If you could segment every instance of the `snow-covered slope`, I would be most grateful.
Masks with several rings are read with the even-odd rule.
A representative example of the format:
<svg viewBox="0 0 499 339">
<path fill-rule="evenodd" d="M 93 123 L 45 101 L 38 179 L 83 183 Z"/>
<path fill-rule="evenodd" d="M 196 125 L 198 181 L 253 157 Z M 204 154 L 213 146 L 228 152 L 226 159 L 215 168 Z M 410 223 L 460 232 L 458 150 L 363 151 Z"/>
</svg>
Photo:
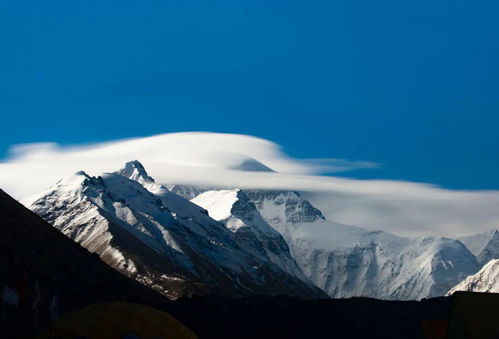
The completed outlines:
<svg viewBox="0 0 499 339">
<path fill-rule="evenodd" d="M 499 293 L 499 259 L 494 259 L 485 264 L 480 271 L 473 275 L 471 275 L 451 289 L 447 294 L 450 295 L 457 291 L 489 292 L 494 293 Z"/>
<path fill-rule="evenodd" d="M 302 279 L 307 280 L 291 256 L 287 245 L 281 234 L 277 232 L 263 220 L 253 204 L 241 190 L 211 191 L 200 194 L 193 203 L 172 192 L 164 186 L 156 184 L 138 161 L 133 161 L 126 164 L 117 174 L 127 177 L 138 182 L 161 199 L 163 204 L 179 219 L 192 230 L 204 228 L 208 225 L 219 227 L 221 222 L 233 232 L 236 243 L 252 256 L 258 257 L 264 261 L 269 261 L 277 265 L 285 271 Z M 187 186 L 181 186 L 185 192 L 197 192 L 202 190 Z M 203 204 L 203 200 L 210 202 L 208 206 Z M 179 188 L 179 186 L 170 186 L 170 188 Z"/>
<path fill-rule="evenodd" d="M 185 185 L 171 184 L 165 186 L 168 190 L 184 198 L 189 200 L 194 198 L 200 194 L 211 189 L 207 188 L 204 188 L 204 187 Z"/>
<path fill-rule="evenodd" d="M 223 190 L 181 185 L 162 186 L 156 183 L 138 161 L 130 161 L 119 171 L 96 177 L 80 172 L 59 182 L 48 190 L 23 202 L 27 206 L 68 236 L 99 256 L 112 267 L 173 298 L 187 294 L 216 293 L 238 295 L 263 294 L 284 294 L 308 297 L 324 297 L 323 289 L 332 297 L 367 296 L 386 299 L 415 299 L 443 295 L 466 277 L 477 272 L 481 268 L 472 251 L 480 258 L 495 254 L 497 233 L 492 233 L 464 240 L 470 251 L 459 241 L 440 237 L 406 238 L 379 231 L 369 231 L 359 227 L 343 225 L 326 220 L 320 211 L 295 191 L 246 191 L 238 189 Z"/>
<path fill-rule="evenodd" d="M 184 222 L 196 222 L 205 225 L 217 224 L 216 227 L 220 227 L 220 225 L 207 215 L 208 214 L 206 210 L 179 195 L 162 185 L 157 184 L 152 177 L 149 176 L 143 166 L 139 161 L 131 161 L 126 163 L 124 168 L 115 173 L 119 175 L 137 182 L 150 192 L 160 198 L 164 206 L 165 206 L 174 214 L 176 218 L 180 218 Z M 175 188 L 183 187 L 193 194 L 198 191 L 189 186 L 177 186 L 175 185 L 170 188 Z"/>
<path fill-rule="evenodd" d="M 477 258 L 479 262 L 483 265 L 493 259 L 499 259 L 499 231 L 495 229 L 491 230 L 491 231 L 463 237 L 456 239 L 463 243 Z"/>
<path fill-rule="evenodd" d="M 259 257 L 272 262 L 280 267 L 287 272 L 291 273 L 302 279 L 306 279 L 300 268 L 291 256 L 289 248 L 285 240 L 281 234 L 273 229 L 261 216 L 255 206 L 249 199 L 244 192 L 239 189 L 230 190 L 208 191 L 201 194 L 192 200 L 192 202 L 206 209 L 212 218 L 224 223 L 228 229 L 234 233 L 239 245 L 254 256 Z"/>
<path fill-rule="evenodd" d="M 358 227 L 339 224 L 325 220 L 321 212 L 296 192 L 284 191 L 248 191 L 244 193 L 257 208 L 264 220 L 284 237 L 290 248 L 291 254 L 307 277 L 333 297 L 366 296 L 388 299 L 415 299 L 443 295 L 454 285 L 468 275 L 477 271 L 480 267 L 474 256 L 458 241 L 439 237 L 417 238 L 405 238 L 382 232 L 372 232 Z M 209 191 L 192 200 L 208 209 L 213 216 L 221 220 L 230 220 L 237 217 L 227 208 L 234 199 L 233 191 Z"/>
<path fill-rule="evenodd" d="M 120 171 L 96 177 L 80 172 L 59 182 L 44 193 L 25 202 L 30 208 L 66 235 L 101 257 L 109 265 L 145 284 L 173 298 L 186 294 L 216 293 L 238 295 L 263 294 L 284 294 L 308 297 L 320 297 L 324 295 L 318 288 L 290 274 L 271 262 L 246 252 L 232 232 L 222 224 L 210 218 L 206 211 L 154 182 L 139 162 L 130 162 Z"/>
</svg>

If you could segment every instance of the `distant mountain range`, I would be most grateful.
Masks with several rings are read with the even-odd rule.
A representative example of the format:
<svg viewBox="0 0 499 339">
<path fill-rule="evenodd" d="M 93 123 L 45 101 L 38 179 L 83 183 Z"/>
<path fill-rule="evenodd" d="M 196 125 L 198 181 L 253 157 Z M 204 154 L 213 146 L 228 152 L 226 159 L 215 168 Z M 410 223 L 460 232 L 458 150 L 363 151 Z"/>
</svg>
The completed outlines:
<svg viewBox="0 0 499 339">
<path fill-rule="evenodd" d="M 132 161 L 116 172 L 94 177 L 81 171 L 60 181 L 47 191 L 22 201 L 27 206 L 63 233 L 92 252 L 97 253 L 108 265 L 171 298 L 177 298 L 183 295 L 216 293 L 240 296 L 259 294 L 285 294 L 308 298 L 366 296 L 387 299 L 411 300 L 444 295 L 453 287 L 479 270 L 486 261 L 497 256 L 499 245 L 497 232 L 458 239 L 438 237 L 406 238 L 379 231 L 369 231 L 359 227 L 339 224 L 325 219 L 322 213 L 296 191 L 267 191 L 212 188 L 171 184 L 163 186 L 156 183 L 138 161 Z M 251 165 L 254 171 L 267 169 Z"/>
<path fill-rule="evenodd" d="M 276 231 L 268 239 L 268 247 L 261 251 L 250 251 L 251 245 L 264 246 L 256 235 L 233 232 L 222 224 L 209 217 L 205 210 L 160 185 L 155 184 L 153 179 L 148 176 L 141 164 L 135 161 L 127 163 L 124 168 L 115 173 L 108 173 L 98 177 L 92 177 L 83 172 L 79 172 L 57 183 L 47 191 L 25 202 L 27 206 L 63 233 L 92 252 L 97 253 L 106 263 L 125 274 L 171 298 L 177 298 L 183 295 L 216 293 L 242 296 L 256 294 L 280 295 L 285 294 L 311 298 L 326 297 L 325 293 L 309 281 L 293 274 L 293 270 L 299 270 L 290 255 L 288 246 Z M 268 257 L 271 253 L 278 263 L 289 265 L 289 272 L 276 264 Z"/>
</svg>

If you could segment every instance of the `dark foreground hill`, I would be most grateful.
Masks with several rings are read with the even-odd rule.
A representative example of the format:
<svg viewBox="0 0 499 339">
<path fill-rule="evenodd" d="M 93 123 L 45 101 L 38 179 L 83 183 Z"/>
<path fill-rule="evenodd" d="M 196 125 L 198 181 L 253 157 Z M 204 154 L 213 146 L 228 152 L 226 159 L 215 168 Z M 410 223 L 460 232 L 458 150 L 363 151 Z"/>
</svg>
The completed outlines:
<svg viewBox="0 0 499 339">
<path fill-rule="evenodd" d="M 216 296 L 206 296 L 180 300 L 176 302 L 173 314 L 197 333 L 200 338 L 399 338 L 423 338 L 422 323 L 423 319 L 446 320 L 450 319 L 452 304 L 452 297 L 435 298 L 422 301 L 385 301 L 367 298 L 304 300 L 287 297 L 252 297 L 235 299 Z"/>
<path fill-rule="evenodd" d="M 172 302 L 146 287 L 122 275 L 64 235 L 0 190 L 0 274 L 1 338 L 33 337 L 38 330 L 50 326 L 53 317 L 91 304 L 116 301 L 124 301 L 143 304 L 167 311 L 203 338 L 422 338 L 422 323 L 424 319 L 451 320 L 455 297 L 437 298 L 420 301 L 385 301 L 367 298 L 303 300 L 297 298 L 260 296 L 239 298 L 211 295 L 185 298 Z M 12 297 L 6 286 L 15 291 L 18 299 Z M 499 310 L 499 302 L 494 301 L 493 306 Z M 16 305 L 7 304 L 4 300 L 8 300 Z M 485 296 L 486 301 L 493 299 Z"/>
<path fill-rule="evenodd" d="M 93 255 L 51 226 L 5 193 L 0 190 L 0 295 L 0 302 L 4 312 L 1 319 L 0 337 L 13 337 L 32 336 L 35 331 L 35 327 L 42 328 L 48 325 L 56 313 L 65 313 L 89 304 L 119 300 L 140 303 L 155 307 L 161 307 L 167 300 L 157 293 L 142 285 L 133 281 L 106 265 L 97 255 Z M 10 300 L 13 305 L 3 302 L 2 299 Z M 8 288 L 14 292 L 13 297 Z M 38 305 L 33 310 L 33 304 Z"/>
</svg>

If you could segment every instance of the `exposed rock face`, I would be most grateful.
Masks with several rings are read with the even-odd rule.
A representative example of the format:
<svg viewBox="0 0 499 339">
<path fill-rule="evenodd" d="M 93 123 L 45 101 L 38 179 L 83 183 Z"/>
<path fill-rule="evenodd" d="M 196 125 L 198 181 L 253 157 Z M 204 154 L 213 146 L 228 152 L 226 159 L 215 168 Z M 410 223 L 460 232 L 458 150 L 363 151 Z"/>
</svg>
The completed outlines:
<svg viewBox="0 0 499 339">
<path fill-rule="evenodd" d="M 255 205 L 263 219 L 284 237 L 290 249 L 291 254 L 306 277 L 333 297 L 366 296 L 387 299 L 419 299 L 435 296 L 444 295 L 448 289 L 468 275 L 477 271 L 480 266 L 471 252 L 459 241 L 438 237 L 416 238 L 406 238 L 379 231 L 368 231 L 359 227 L 343 225 L 325 220 L 321 212 L 297 192 L 287 191 L 250 191 L 245 193 Z M 209 205 L 209 201 L 204 201 L 204 205 Z"/>
<path fill-rule="evenodd" d="M 210 218 L 206 211 L 154 182 L 137 161 L 129 163 L 119 172 L 105 174 L 101 177 L 92 177 L 82 171 L 59 182 L 47 191 L 27 202 L 29 207 L 63 233 L 91 251 L 97 253 L 107 263 L 121 272 L 154 289 L 172 298 L 188 294 L 199 294 L 214 293 L 236 295 L 267 294 L 288 294 L 311 298 L 324 296 L 320 289 L 284 270 L 263 257 L 256 257 L 239 245 L 237 237 L 222 224 Z"/>
<path fill-rule="evenodd" d="M 359 227 L 343 225 L 326 220 L 321 212 L 295 191 L 248 191 L 237 189 L 222 190 L 178 185 L 161 186 L 154 182 L 139 162 L 133 160 L 116 173 L 93 177 L 81 172 L 58 183 L 48 191 L 27 202 L 30 207 L 64 233 L 93 252 L 97 253 L 109 264 L 124 273 L 172 298 L 187 294 L 215 293 L 236 295 L 267 294 L 284 294 L 308 297 L 324 297 L 320 289 L 333 297 L 367 296 L 385 299 L 418 299 L 443 295 L 466 277 L 477 272 L 481 266 L 472 251 L 482 260 L 495 255 L 497 234 L 491 233 L 468 242 L 469 251 L 460 241 L 440 237 L 406 238 L 379 231 L 369 231 Z"/>
<path fill-rule="evenodd" d="M 312 222 L 325 219 L 320 210 L 316 208 L 307 200 L 302 198 L 298 192 L 290 191 L 248 191 L 247 194 L 255 205 L 264 212 L 266 216 L 272 223 L 277 225 Z"/>
<path fill-rule="evenodd" d="M 208 191 L 201 194 L 192 200 L 192 202 L 206 209 L 211 217 L 225 224 L 227 228 L 233 232 L 238 242 L 246 251 L 254 256 L 259 257 L 272 262 L 284 270 L 304 280 L 307 280 L 295 261 L 292 257 L 288 246 L 285 240 L 281 234 L 273 229 L 261 216 L 254 204 L 243 191 L 236 189 L 231 190 Z"/>
</svg>

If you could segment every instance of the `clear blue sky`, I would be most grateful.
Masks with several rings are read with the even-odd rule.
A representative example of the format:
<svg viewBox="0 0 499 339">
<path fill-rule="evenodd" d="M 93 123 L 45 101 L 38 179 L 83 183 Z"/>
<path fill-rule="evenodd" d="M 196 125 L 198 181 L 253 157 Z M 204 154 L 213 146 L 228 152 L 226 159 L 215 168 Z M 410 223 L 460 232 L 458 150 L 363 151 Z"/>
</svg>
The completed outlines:
<svg viewBox="0 0 499 339">
<path fill-rule="evenodd" d="M 499 1 L 468 0 L 374 1 L 370 0 L 286 1 L 159 1 L 42 1 L 2 0 L 0 4 L 0 159 L 11 144 L 46 141 L 68 144 L 84 143 L 160 133 L 195 130 L 251 134 L 272 140 L 284 146 L 287 153 L 302 158 L 330 157 L 367 160 L 382 163 L 383 168 L 347 173 L 354 177 L 400 179 L 430 182 L 453 188 L 499 188 L 499 11 Z"/>
</svg>

